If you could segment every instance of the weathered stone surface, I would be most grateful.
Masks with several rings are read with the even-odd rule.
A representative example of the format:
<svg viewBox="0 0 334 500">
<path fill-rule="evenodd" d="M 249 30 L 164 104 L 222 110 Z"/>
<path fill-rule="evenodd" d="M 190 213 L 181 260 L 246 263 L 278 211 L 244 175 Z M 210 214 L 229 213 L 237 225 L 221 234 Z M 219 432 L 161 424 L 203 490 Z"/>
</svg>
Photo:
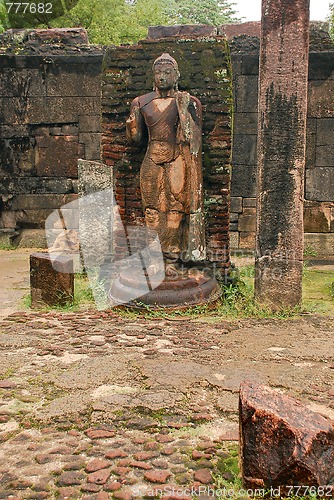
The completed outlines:
<svg viewBox="0 0 334 500">
<path fill-rule="evenodd" d="M 29 210 L 48 209 L 52 209 L 59 208 L 70 200 L 61 194 L 21 194 L 23 195 L 18 195 L 9 200 L 8 204 L 12 210 Z M 75 198 L 72 196 L 71 201 Z"/>
<path fill-rule="evenodd" d="M 308 115 L 312 117 L 325 118 L 334 117 L 333 93 L 334 89 L 334 79 L 329 79 L 327 80 L 314 80 L 309 83 L 309 96 L 308 100 L 309 104 L 308 111 Z"/>
<path fill-rule="evenodd" d="M 104 468 L 91 473 L 90 473 L 87 478 L 88 483 L 92 483 L 100 485 L 106 483 L 109 478 L 111 473 L 110 469 L 106 469 Z"/>
<path fill-rule="evenodd" d="M 234 38 L 232 37 L 244 35 L 255 37 L 260 37 L 261 23 L 258 21 L 253 22 L 236 23 L 219 26 L 219 32 L 218 30 L 219 35 L 225 36 L 229 39 Z"/>
<path fill-rule="evenodd" d="M 145 472 L 144 476 L 147 481 L 154 483 L 165 483 L 171 475 L 172 474 L 168 471 L 162 470 L 151 470 L 153 471 L 149 471 Z"/>
<path fill-rule="evenodd" d="M 38 44 L 45 43 L 59 43 L 67 45 L 75 45 L 88 44 L 88 36 L 86 30 L 82 28 L 54 28 L 52 29 L 36 29 L 27 31 L 27 40 Z"/>
<path fill-rule="evenodd" d="M 41 193 L 50 193 L 54 194 L 59 193 L 70 193 L 74 191 L 73 181 L 70 179 L 62 177 L 58 178 L 42 177 L 23 177 L 14 179 L 6 176 L 6 177 L 0 179 L 0 189 L 2 193 L 21 194 L 27 194 L 31 192 L 35 194 Z"/>
<path fill-rule="evenodd" d="M 98 133 L 87 132 L 83 133 L 79 133 L 79 142 L 83 144 L 85 149 L 85 159 L 88 160 L 99 160 L 100 158 L 100 134 Z"/>
<path fill-rule="evenodd" d="M 98 65 L 83 65 L 78 58 L 77 64 L 74 62 L 70 65 L 62 61 L 58 63 L 56 67 L 52 66 L 49 69 L 46 78 L 48 96 L 57 96 L 61 97 L 66 96 L 81 97 L 85 99 L 89 97 L 96 99 L 100 91 L 100 75 Z M 62 78 L 58 77 L 60 70 L 61 72 Z"/>
<path fill-rule="evenodd" d="M 242 197 L 231 197 L 230 202 L 230 212 L 233 213 L 241 213 L 242 211 Z"/>
<path fill-rule="evenodd" d="M 177 25 L 173 26 L 153 26 L 149 27 L 148 32 L 148 38 L 153 39 L 157 39 L 173 37 L 200 37 L 205 36 L 209 37 L 217 35 L 217 28 L 209 25 Z"/>
<path fill-rule="evenodd" d="M 18 248 L 41 248 L 45 249 L 47 246 L 46 236 L 45 229 L 22 229 L 16 241 Z"/>
<path fill-rule="evenodd" d="M 240 232 L 239 235 L 239 248 L 242 249 L 254 250 L 255 248 L 256 233 L 254 232 Z"/>
<path fill-rule="evenodd" d="M 63 177 L 77 177 L 77 160 L 82 154 L 82 145 L 78 143 L 78 140 L 76 136 L 51 136 L 47 137 L 36 138 L 37 150 L 37 159 L 36 164 L 37 174 L 40 176 Z"/>
<path fill-rule="evenodd" d="M 312 202 L 306 202 L 304 206 L 304 231 L 307 233 L 314 233 L 321 232 L 326 233 L 331 231 L 331 206 L 328 204 Z"/>
<path fill-rule="evenodd" d="M 212 481 L 213 480 L 211 472 L 207 469 L 200 469 L 194 472 L 194 480 L 197 481 L 198 481 L 203 484 L 210 484 Z"/>
<path fill-rule="evenodd" d="M 300 303 L 302 298 L 303 222 L 303 191 L 305 156 L 308 65 L 309 0 L 297 0 L 292 4 L 289 0 L 263 1 L 262 6 L 261 52 L 260 57 L 258 166 L 257 248 L 255 282 L 255 297 L 258 302 L 266 304 L 273 308 L 284 306 L 294 306 Z"/>
<path fill-rule="evenodd" d="M 51 306 L 58 305 L 64 305 L 73 301 L 74 289 L 73 261 L 71 257 L 57 256 L 56 262 L 52 262 L 50 255 L 47 253 L 35 253 L 30 256 L 30 279 L 32 306 L 36 308 L 47 305 Z M 53 269 L 55 264 L 58 270 Z"/>
<path fill-rule="evenodd" d="M 333 169 L 334 157 L 334 148 L 333 143 L 329 145 L 317 146 L 316 149 L 316 155 L 315 166 L 318 167 L 332 167 Z"/>
<path fill-rule="evenodd" d="M 242 134 L 235 134 L 234 137 L 232 156 L 234 164 L 251 165 L 255 165 L 257 160 L 257 136 L 250 134 L 246 135 Z"/>
<path fill-rule="evenodd" d="M 255 208 L 245 208 L 242 214 L 240 214 L 239 218 L 238 227 L 239 231 L 244 232 L 255 232 L 256 228 L 256 212 Z"/>
<path fill-rule="evenodd" d="M 246 198 L 244 199 L 243 200 L 243 205 L 245 208 L 249 208 L 256 207 L 256 198 Z"/>
<path fill-rule="evenodd" d="M 106 460 L 100 459 L 94 459 L 86 465 L 85 470 L 87 473 L 91 473 L 97 471 L 101 469 L 104 469 L 110 466 L 110 462 Z"/>
<path fill-rule="evenodd" d="M 306 199 L 310 200 L 319 201 L 334 201 L 334 167 L 318 167 L 313 169 L 306 169 Z"/>
<path fill-rule="evenodd" d="M 95 161 L 79 160 L 78 165 L 79 182 L 78 186 L 80 198 L 79 201 L 80 208 L 79 215 L 79 231 L 82 250 L 86 267 L 94 266 L 109 261 L 112 250 L 113 238 L 113 226 L 114 209 L 113 186 L 113 173 L 111 168 L 101 162 Z"/>
<path fill-rule="evenodd" d="M 236 249 L 239 248 L 239 233 L 236 231 L 232 231 L 234 232 L 230 232 L 230 246 L 232 249 Z"/>
<path fill-rule="evenodd" d="M 256 113 L 258 105 L 258 96 L 257 92 L 258 84 L 258 77 L 255 75 L 239 75 L 235 83 L 236 85 L 237 100 L 236 105 L 236 111 L 239 113 Z"/>
<path fill-rule="evenodd" d="M 101 120 L 100 116 L 94 115 L 80 115 L 79 118 L 79 131 L 80 133 L 91 132 L 97 133 L 101 131 Z"/>
<path fill-rule="evenodd" d="M 253 112 L 236 112 L 234 115 L 234 129 L 237 134 L 253 135 L 257 135 L 258 122 L 258 118 L 257 113 Z"/>
<path fill-rule="evenodd" d="M 245 165 L 241 165 L 234 163 L 232 170 L 232 176 L 231 195 L 234 196 L 248 197 L 252 197 L 256 196 L 256 164 L 251 165 L 249 164 Z"/>
<path fill-rule="evenodd" d="M 312 248 L 317 254 L 317 256 L 329 256 L 334 257 L 334 233 L 304 233 L 304 243 L 305 247 Z"/>
<path fill-rule="evenodd" d="M 239 417 L 240 421 L 240 449 L 243 481 L 245 486 L 249 488 L 263 487 L 267 488 L 290 485 L 309 485 L 320 486 L 334 484 L 334 431 L 331 421 L 308 409 L 298 401 L 266 386 L 246 381 L 240 387 Z"/>
</svg>

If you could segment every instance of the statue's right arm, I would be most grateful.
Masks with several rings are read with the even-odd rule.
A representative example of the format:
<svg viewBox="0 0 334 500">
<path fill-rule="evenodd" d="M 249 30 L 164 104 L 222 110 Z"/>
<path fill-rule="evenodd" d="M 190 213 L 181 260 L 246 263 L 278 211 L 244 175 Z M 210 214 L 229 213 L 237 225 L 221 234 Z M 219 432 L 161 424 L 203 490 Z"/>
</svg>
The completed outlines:
<svg viewBox="0 0 334 500">
<path fill-rule="evenodd" d="M 135 98 L 132 102 L 130 110 L 130 115 L 126 122 L 126 135 L 128 142 L 132 142 L 137 144 L 141 142 L 143 135 L 144 124 L 144 120 L 142 115 L 140 111 L 139 102 L 138 98 Z"/>
</svg>

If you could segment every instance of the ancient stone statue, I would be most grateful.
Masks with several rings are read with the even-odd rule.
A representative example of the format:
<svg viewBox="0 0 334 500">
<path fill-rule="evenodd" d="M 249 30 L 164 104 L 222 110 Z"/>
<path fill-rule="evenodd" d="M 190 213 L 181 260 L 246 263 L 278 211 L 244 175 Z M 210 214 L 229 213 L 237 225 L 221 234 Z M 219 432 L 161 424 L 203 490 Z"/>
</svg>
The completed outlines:
<svg viewBox="0 0 334 500">
<path fill-rule="evenodd" d="M 153 62 L 154 91 L 133 99 L 131 113 L 126 123 L 127 139 L 138 145 L 145 145 L 145 139 L 148 135 L 147 151 L 140 170 L 140 182 L 143 210 L 147 227 L 157 231 L 165 259 L 182 262 L 196 262 L 205 260 L 205 243 L 201 154 L 202 122 L 202 113 L 200 101 L 188 93 L 178 90 L 179 72 L 177 62 L 169 54 L 164 53 Z"/>
</svg>

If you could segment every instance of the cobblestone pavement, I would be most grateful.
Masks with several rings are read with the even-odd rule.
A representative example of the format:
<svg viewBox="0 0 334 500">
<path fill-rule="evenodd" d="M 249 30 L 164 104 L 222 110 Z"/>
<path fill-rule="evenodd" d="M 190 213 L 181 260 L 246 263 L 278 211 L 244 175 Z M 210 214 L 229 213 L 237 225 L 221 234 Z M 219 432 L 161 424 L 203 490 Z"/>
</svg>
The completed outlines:
<svg viewBox="0 0 334 500">
<path fill-rule="evenodd" d="M 199 492 L 199 498 L 211 498 L 218 476 L 233 483 L 233 475 L 225 464 L 237 453 L 238 421 L 238 390 L 241 379 L 251 379 L 266 383 L 302 400 L 305 404 L 334 420 L 334 371 L 333 342 L 334 318 L 311 315 L 292 320 L 250 320 L 230 322 L 215 318 L 197 319 L 134 319 L 119 316 L 116 312 L 59 313 L 55 312 L 16 312 L 4 319 L 0 326 L 0 498 L 63 499 L 154 498 L 162 492 L 166 500 L 192 498 L 191 490 Z"/>
</svg>

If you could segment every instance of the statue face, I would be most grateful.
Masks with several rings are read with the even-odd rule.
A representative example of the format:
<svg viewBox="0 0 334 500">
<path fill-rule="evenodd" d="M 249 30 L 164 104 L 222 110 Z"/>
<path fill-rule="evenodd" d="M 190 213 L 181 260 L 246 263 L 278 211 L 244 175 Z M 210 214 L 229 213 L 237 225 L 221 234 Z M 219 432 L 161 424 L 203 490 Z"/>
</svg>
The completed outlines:
<svg viewBox="0 0 334 500">
<path fill-rule="evenodd" d="M 177 81 L 177 77 L 176 72 L 174 68 L 171 64 L 167 63 L 156 64 L 153 71 L 154 77 L 154 83 L 156 88 L 160 90 L 169 90 L 175 87 Z"/>
</svg>

